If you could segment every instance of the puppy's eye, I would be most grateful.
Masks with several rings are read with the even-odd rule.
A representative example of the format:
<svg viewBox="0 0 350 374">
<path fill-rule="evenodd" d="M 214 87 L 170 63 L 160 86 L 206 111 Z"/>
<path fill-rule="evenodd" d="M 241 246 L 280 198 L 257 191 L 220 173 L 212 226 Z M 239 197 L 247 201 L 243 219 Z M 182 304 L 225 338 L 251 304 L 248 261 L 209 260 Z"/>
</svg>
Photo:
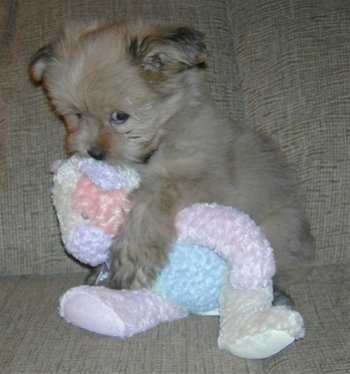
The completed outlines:
<svg viewBox="0 0 350 374">
<path fill-rule="evenodd" d="M 78 113 L 80 112 L 76 113 L 75 114 L 78 120 L 81 120 L 83 116 L 82 113 Z"/>
<path fill-rule="evenodd" d="M 119 125 L 124 123 L 128 120 L 129 116 L 127 113 L 123 112 L 112 112 L 110 116 L 110 120 L 111 124 Z"/>
</svg>

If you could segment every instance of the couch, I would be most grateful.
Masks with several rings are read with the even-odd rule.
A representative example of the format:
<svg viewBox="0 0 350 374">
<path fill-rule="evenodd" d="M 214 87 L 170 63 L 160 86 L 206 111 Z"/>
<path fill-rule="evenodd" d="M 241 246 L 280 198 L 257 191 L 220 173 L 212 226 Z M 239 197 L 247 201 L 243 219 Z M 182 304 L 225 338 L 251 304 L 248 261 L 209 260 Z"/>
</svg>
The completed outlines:
<svg viewBox="0 0 350 374">
<path fill-rule="evenodd" d="M 339 0 L 98 0 L 2 0 L 0 10 L 0 313 L 0 372 L 5 374 L 90 373 L 191 373 L 283 374 L 350 373 L 350 67 L 350 2 Z M 93 17 L 113 19 L 142 17 L 148 20 L 189 24 L 205 33 L 210 56 L 208 64 L 208 80 L 213 96 L 222 110 L 271 138 L 283 154 L 298 183 L 301 199 L 315 239 L 315 250 L 307 271 L 290 267 L 286 290 L 293 298 L 305 321 L 306 337 L 266 360 L 246 360 L 235 357 L 217 347 L 218 317 L 194 316 L 158 327 L 127 340 L 122 340 L 96 335 L 67 324 L 57 314 L 58 297 L 69 288 L 82 283 L 87 271 L 66 255 L 61 243 L 56 219 L 50 198 L 50 164 L 56 159 L 64 157 L 63 141 L 65 129 L 51 110 L 41 90 L 35 87 L 28 78 L 27 69 L 31 54 L 54 37 L 62 24 L 68 19 L 82 19 Z"/>
</svg>

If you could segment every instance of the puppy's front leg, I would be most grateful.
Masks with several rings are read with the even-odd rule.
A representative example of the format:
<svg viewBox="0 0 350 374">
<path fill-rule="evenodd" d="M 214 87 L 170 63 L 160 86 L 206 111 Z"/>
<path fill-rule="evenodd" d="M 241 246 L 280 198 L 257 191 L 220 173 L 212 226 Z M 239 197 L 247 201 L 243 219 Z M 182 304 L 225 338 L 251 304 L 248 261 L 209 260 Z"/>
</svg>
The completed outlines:
<svg viewBox="0 0 350 374">
<path fill-rule="evenodd" d="M 139 288 L 150 284 L 155 278 L 167 261 L 167 255 L 174 233 L 174 218 L 176 213 L 175 198 L 166 191 L 150 191 L 149 189 L 140 187 L 135 193 L 133 197 L 134 206 L 129 215 L 122 232 L 118 237 L 116 242 L 112 248 L 111 259 L 111 275 L 109 283 L 110 287 L 121 289 Z"/>
</svg>

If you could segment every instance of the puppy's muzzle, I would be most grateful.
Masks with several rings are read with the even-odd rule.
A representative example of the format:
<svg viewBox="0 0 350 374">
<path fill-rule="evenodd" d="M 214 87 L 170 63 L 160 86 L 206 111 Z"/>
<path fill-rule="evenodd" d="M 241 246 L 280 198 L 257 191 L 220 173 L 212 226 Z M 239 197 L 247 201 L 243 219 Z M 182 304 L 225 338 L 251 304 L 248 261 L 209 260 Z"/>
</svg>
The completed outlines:
<svg viewBox="0 0 350 374">
<path fill-rule="evenodd" d="M 101 161 L 105 159 L 106 155 L 104 151 L 97 147 L 91 147 L 93 148 L 89 149 L 87 153 L 93 158 L 97 160 Z"/>
</svg>

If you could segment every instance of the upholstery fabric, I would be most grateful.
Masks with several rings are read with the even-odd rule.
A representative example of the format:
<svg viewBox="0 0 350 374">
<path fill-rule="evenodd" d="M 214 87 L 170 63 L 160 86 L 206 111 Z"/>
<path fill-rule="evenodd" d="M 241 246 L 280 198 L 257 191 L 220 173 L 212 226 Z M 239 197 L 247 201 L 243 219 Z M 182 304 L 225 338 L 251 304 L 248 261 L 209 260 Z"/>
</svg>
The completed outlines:
<svg viewBox="0 0 350 374">
<path fill-rule="evenodd" d="M 306 275 L 296 274 L 297 281 L 290 285 L 288 292 L 293 295 L 299 311 L 303 314 L 306 328 L 306 335 L 304 339 L 292 345 L 273 358 L 255 361 L 239 359 L 217 348 L 219 321 L 217 317 L 205 317 L 193 316 L 163 325 L 127 340 L 120 340 L 90 333 L 63 322 L 59 317 L 56 310 L 59 296 L 68 288 L 81 284 L 83 275 L 55 276 L 14 276 L 2 278 L 0 286 L 0 372 L 5 374 L 90 373 L 111 373 L 152 374 L 160 373 L 219 374 L 282 374 L 348 373 L 350 366 L 350 326 L 349 322 L 350 299 L 350 282 L 347 266 L 331 265 L 332 266 L 315 267 Z"/>
<path fill-rule="evenodd" d="M 247 122 L 272 138 L 280 148 L 294 172 L 299 183 L 300 191 L 306 198 L 305 211 L 310 222 L 316 243 L 315 264 L 341 263 L 350 259 L 349 243 L 350 177 L 350 134 L 349 130 L 350 106 L 350 77 L 348 73 L 350 57 L 350 45 L 348 38 L 350 31 L 350 7 L 341 1 L 237 1 L 232 8 L 233 39 L 246 112 Z"/>
<path fill-rule="evenodd" d="M 72 373 L 236 373 L 341 374 L 350 372 L 350 136 L 350 2 L 341 0 L 102 0 L 1 0 L 0 6 L 0 372 L 5 374 Z M 282 153 L 295 176 L 315 240 L 315 253 L 307 272 L 291 268 L 287 289 L 305 319 L 306 337 L 277 355 L 262 361 L 241 360 L 217 348 L 218 321 L 216 317 L 191 317 L 161 326 L 125 341 L 96 335 L 72 327 L 59 318 L 56 310 L 58 297 L 70 287 L 81 284 L 86 271 L 65 254 L 60 241 L 57 223 L 50 198 L 50 164 L 63 156 L 64 127 L 51 110 L 41 90 L 35 87 L 28 78 L 27 67 L 33 53 L 54 38 L 62 24 L 68 20 L 78 20 L 94 17 L 109 19 L 141 18 L 190 25 L 205 33 L 210 54 L 208 65 L 208 83 L 215 99 L 223 111 L 272 138 Z"/>
</svg>

